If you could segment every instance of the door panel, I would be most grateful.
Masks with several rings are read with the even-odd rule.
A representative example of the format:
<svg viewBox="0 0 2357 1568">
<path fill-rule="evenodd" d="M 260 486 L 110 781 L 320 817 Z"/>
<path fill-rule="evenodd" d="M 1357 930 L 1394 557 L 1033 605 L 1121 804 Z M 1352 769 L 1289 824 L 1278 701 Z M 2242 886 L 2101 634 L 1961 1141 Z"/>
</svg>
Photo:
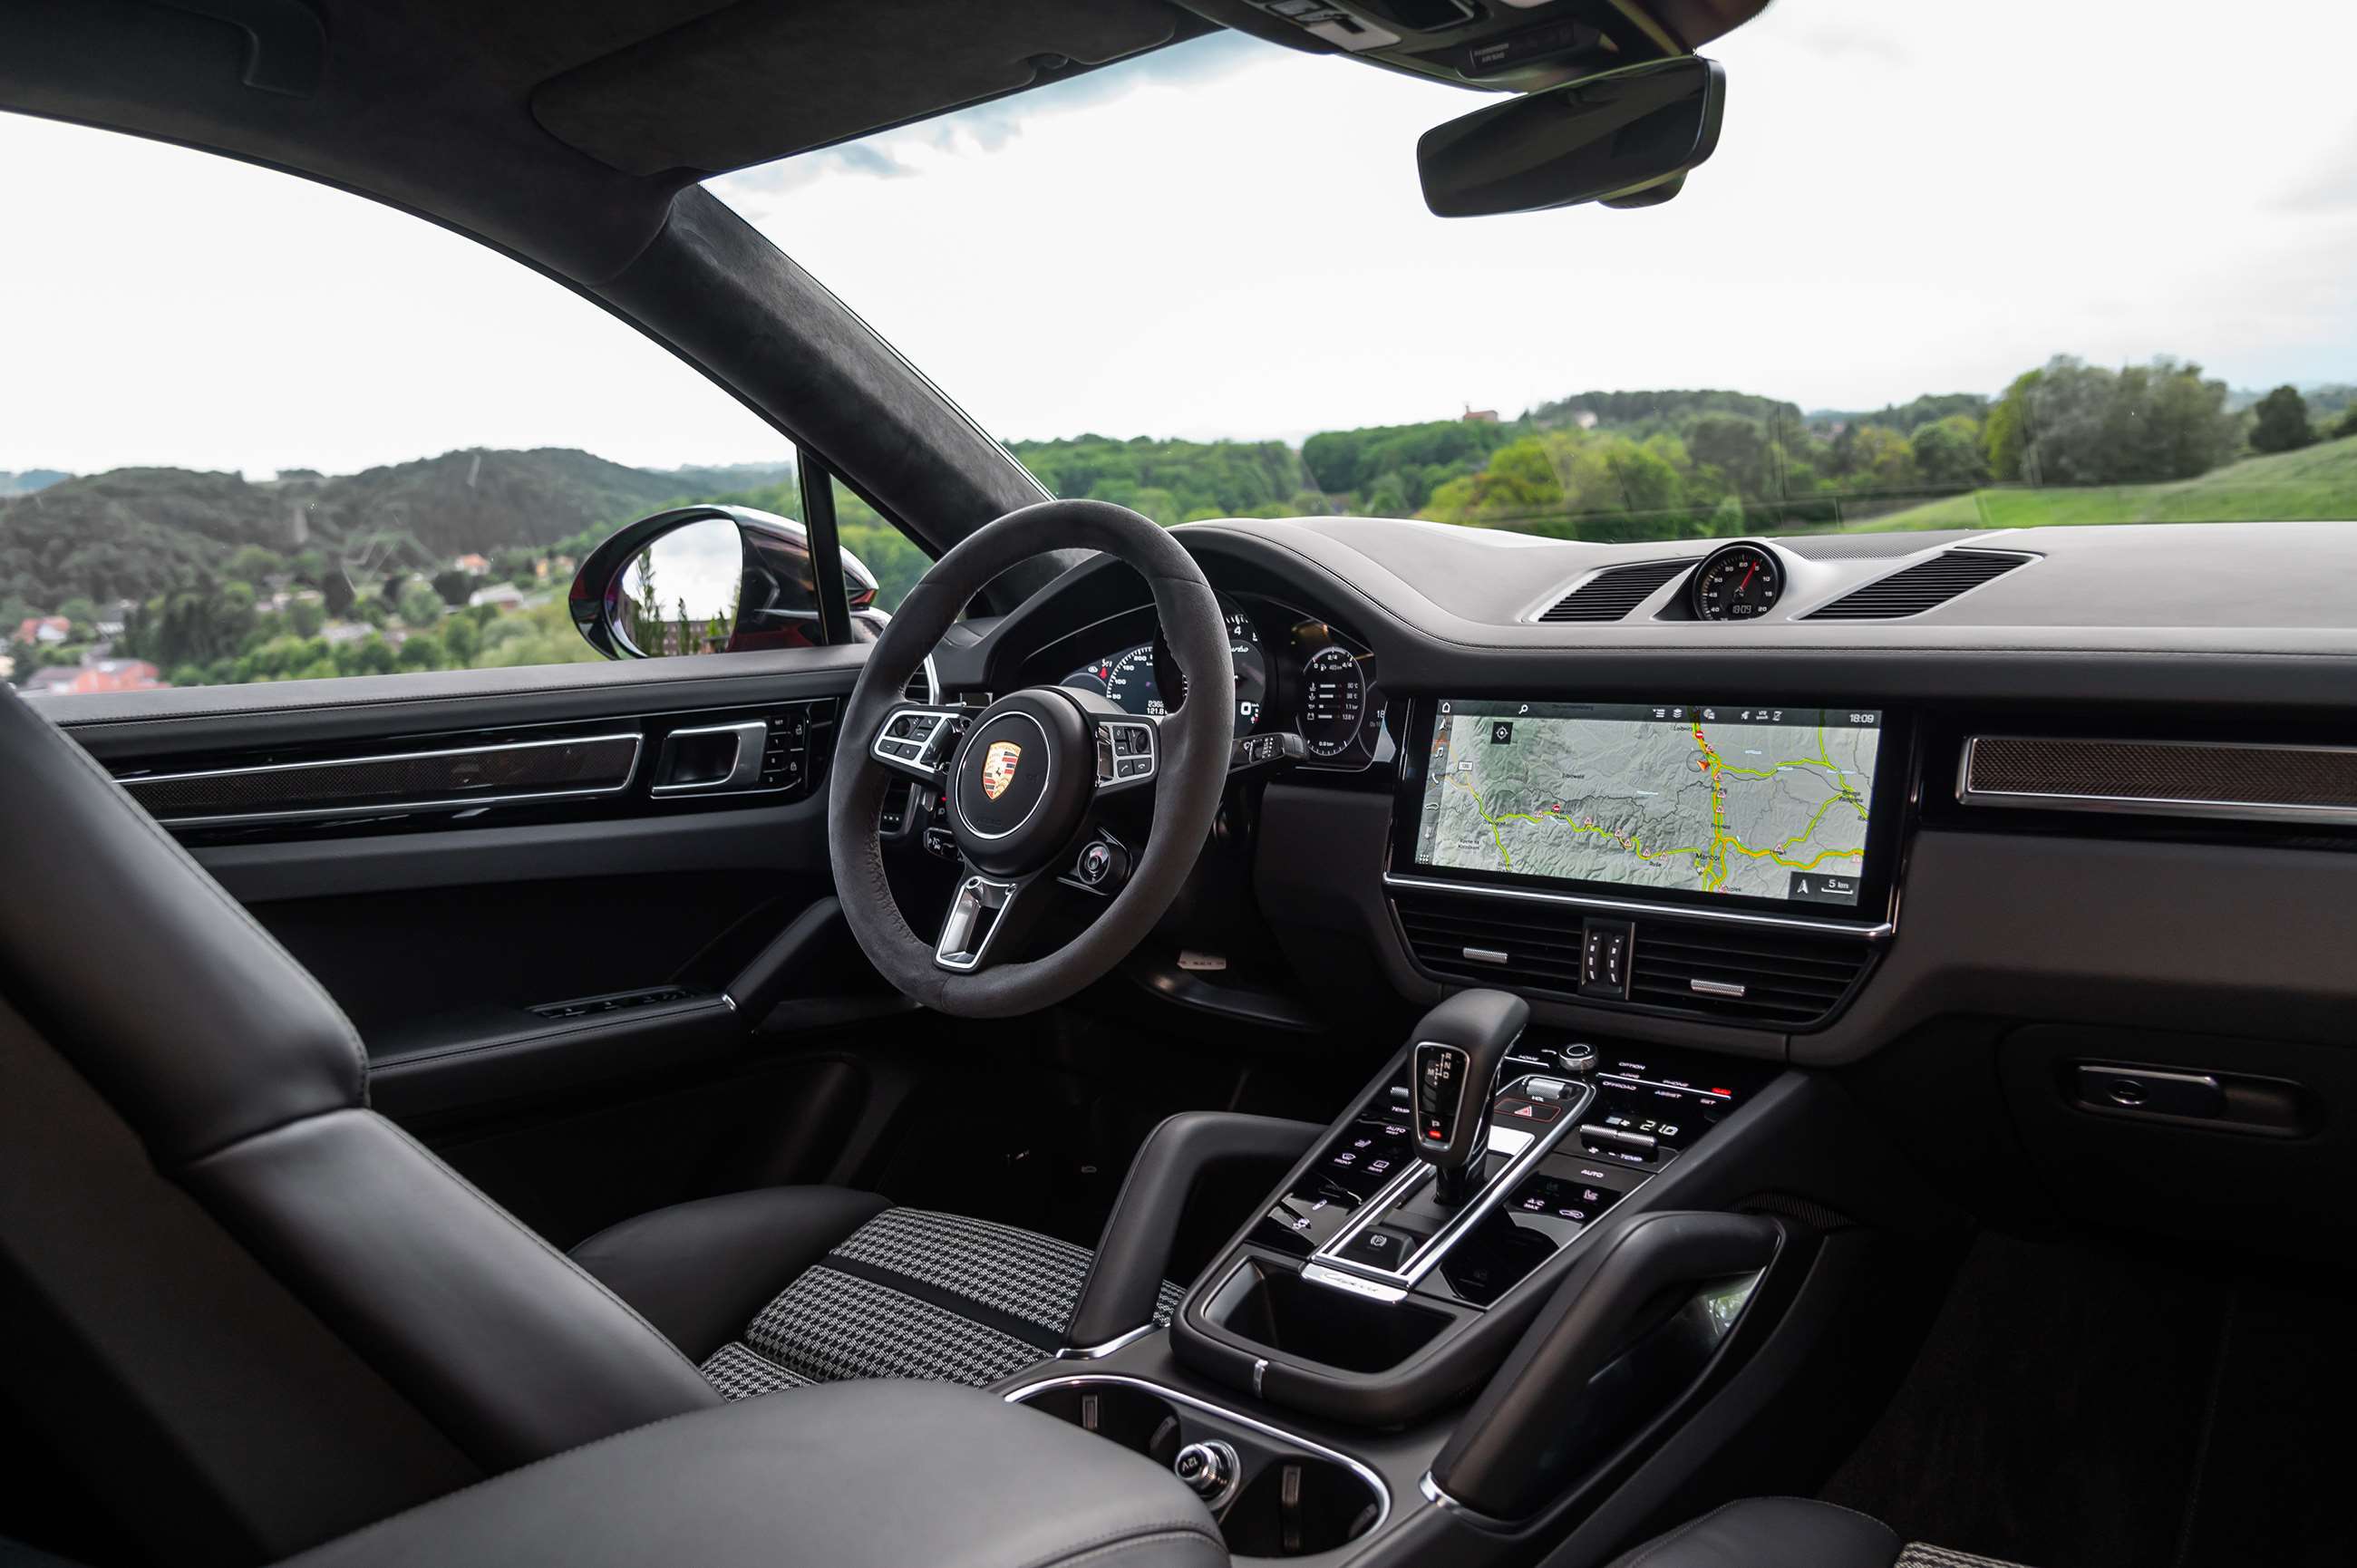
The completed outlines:
<svg viewBox="0 0 2357 1568">
<path fill-rule="evenodd" d="M 483 671 L 51 702 L 46 710 L 119 779 L 174 777 L 137 793 L 190 820 L 167 826 L 325 986 L 361 1033 L 371 1058 L 373 1102 L 559 1231 L 742 1179 L 744 1171 L 821 1171 L 829 1156 L 815 1131 L 779 1109 L 813 1097 L 858 1101 L 844 1067 L 823 1070 L 786 1060 L 908 1007 L 872 972 L 843 927 L 831 882 L 824 832 L 834 724 L 861 663 L 861 650 L 823 648 L 561 670 Z M 632 736 L 640 742 L 626 784 L 594 791 L 519 790 L 513 773 L 481 768 L 459 778 L 397 764 L 385 777 L 435 786 L 414 802 L 351 758 L 471 757 L 479 749 L 586 736 Z M 777 765 L 739 793 L 659 790 L 658 760 L 673 730 L 742 724 Z M 352 807 L 318 810 L 327 780 L 361 780 Z M 750 1075 L 768 1113 L 725 1088 Z M 778 1147 L 780 1136 L 817 1139 L 805 1150 Z"/>
</svg>

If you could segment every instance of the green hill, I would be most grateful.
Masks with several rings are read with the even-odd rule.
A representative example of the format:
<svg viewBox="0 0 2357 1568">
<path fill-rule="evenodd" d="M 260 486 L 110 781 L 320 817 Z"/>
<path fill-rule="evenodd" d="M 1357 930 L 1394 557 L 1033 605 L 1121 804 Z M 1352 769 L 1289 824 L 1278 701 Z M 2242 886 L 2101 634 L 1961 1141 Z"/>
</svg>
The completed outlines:
<svg viewBox="0 0 2357 1568">
<path fill-rule="evenodd" d="M 63 480 L 35 492 L 0 499 L 0 600 L 46 608 L 80 595 L 102 603 L 122 598 L 142 599 L 220 576 L 238 549 L 257 545 L 290 558 L 309 550 L 333 557 L 362 556 L 384 567 L 430 570 L 460 553 L 549 545 L 588 530 L 611 527 L 698 489 L 685 476 L 646 472 L 568 448 L 468 450 L 335 478 L 296 473 L 270 481 L 250 481 L 239 475 L 169 468 L 127 468 Z"/>
<path fill-rule="evenodd" d="M 2324 442 L 2293 452 L 2246 458 L 2188 480 L 2159 484 L 2077 488 L 1991 488 L 1952 497 L 1850 526 L 1860 531 L 1967 528 L 2022 528 L 2045 526 L 2243 521 L 2357 520 L 2357 435 Z"/>
</svg>

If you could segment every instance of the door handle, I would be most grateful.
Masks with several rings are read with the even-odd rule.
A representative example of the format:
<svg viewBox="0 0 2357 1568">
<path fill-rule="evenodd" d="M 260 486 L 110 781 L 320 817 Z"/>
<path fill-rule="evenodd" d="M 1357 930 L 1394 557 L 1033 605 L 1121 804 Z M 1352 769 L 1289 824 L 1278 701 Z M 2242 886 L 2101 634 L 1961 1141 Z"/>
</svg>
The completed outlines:
<svg viewBox="0 0 2357 1568">
<path fill-rule="evenodd" d="M 759 788 L 767 726 L 763 720 L 756 719 L 736 723 L 676 729 L 666 735 L 662 745 L 651 793 L 657 797 L 740 792 Z"/>
</svg>

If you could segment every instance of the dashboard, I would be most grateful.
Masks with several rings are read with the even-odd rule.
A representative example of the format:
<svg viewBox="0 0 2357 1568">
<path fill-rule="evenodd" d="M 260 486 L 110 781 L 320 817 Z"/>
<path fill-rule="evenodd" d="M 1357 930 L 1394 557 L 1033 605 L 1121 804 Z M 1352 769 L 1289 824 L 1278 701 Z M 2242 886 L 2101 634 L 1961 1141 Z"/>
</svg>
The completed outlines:
<svg viewBox="0 0 2357 1568">
<path fill-rule="evenodd" d="M 1372 650 L 1321 617 L 1262 595 L 1217 596 L 1229 633 L 1234 676 L 1235 732 L 1239 737 L 1282 729 L 1300 736 L 1307 767 L 1350 772 L 1368 768 L 1385 752 L 1384 703 Z M 1134 714 L 1157 717 L 1175 711 L 1191 697 L 1186 673 L 1178 667 L 1158 628 L 1141 638 L 1135 615 L 1124 615 L 1102 623 L 1076 640 L 1091 646 L 1085 660 L 1058 679 L 1057 684 L 1103 694 Z"/>
<path fill-rule="evenodd" d="M 1488 984 L 1525 994 L 1544 1023 L 1625 1039 L 1829 1064 L 1874 1054 L 1903 1031 L 2001 999 L 2007 1016 L 2136 1019 L 2154 1028 L 2248 1034 L 2254 993 L 2338 1016 L 2357 1002 L 2357 974 L 2319 943 L 2357 890 L 2357 625 L 2341 585 L 2357 565 L 2357 532 L 2329 524 L 2056 529 L 1596 543 L 1402 521 L 1318 518 L 1198 523 L 1173 530 L 1205 570 L 1231 630 L 1239 732 L 1300 734 L 1300 760 L 1250 775 L 1217 853 L 1238 896 L 1170 946 L 1228 969 L 1157 972 L 1153 990 L 1243 1017 L 1304 1020 Z M 1064 682 L 1148 715 L 1185 700 L 1142 581 L 1105 559 L 1084 563 L 942 660 L 948 685 L 986 690 Z M 2352 781 L 2328 803 L 2301 768 Z M 2248 922 L 2203 916 L 2226 907 L 2271 911 Z M 1341 972 L 1378 982 L 1338 990 L 1320 978 Z"/>
</svg>

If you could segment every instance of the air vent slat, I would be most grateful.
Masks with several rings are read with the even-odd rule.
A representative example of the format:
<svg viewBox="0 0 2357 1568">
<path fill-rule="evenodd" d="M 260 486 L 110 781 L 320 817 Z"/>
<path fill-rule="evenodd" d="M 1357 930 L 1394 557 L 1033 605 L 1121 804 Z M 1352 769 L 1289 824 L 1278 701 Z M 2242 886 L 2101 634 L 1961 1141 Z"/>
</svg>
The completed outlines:
<svg viewBox="0 0 2357 1568">
<path fill-rule="evenodd" d="M 1847 996 L 1871 959 L 1871 949 L 1857 939 L 1742 925 L 1708 923 L 1663 915 L 1634 918 L 1629 1002 L 1647 1007 L 1777 1028 L 1808 1027 L 1822 1021 Z M 1401 926 L 1421 968 L 1446 982 L 1504 986 L 1569 997 L 1578 992 L 1584 913 L 1575 906 L 1504 906 L 1465 895 L 1400 891 L 1394 896 Z M 1714 989 L 1695 991 L 1696 980 Z"/>
<path fill-rule="evenodd" d="M 2034 559 L 2027 554 L 1955 549 L 1865 585 L 1801 618 L 1812 619 L 1865 619 L 1897 618 L 1925 613 Z"/>
<path fill-rule="evenodd" d="M 1688 569 L 1693 563 L 1684 559 L 1632 564 L 1603 569 L 1561 598 L 1537 618 L 1543 623 L 1595 622 L 1621 620 L 1663 585 Z"/>
</svg>

